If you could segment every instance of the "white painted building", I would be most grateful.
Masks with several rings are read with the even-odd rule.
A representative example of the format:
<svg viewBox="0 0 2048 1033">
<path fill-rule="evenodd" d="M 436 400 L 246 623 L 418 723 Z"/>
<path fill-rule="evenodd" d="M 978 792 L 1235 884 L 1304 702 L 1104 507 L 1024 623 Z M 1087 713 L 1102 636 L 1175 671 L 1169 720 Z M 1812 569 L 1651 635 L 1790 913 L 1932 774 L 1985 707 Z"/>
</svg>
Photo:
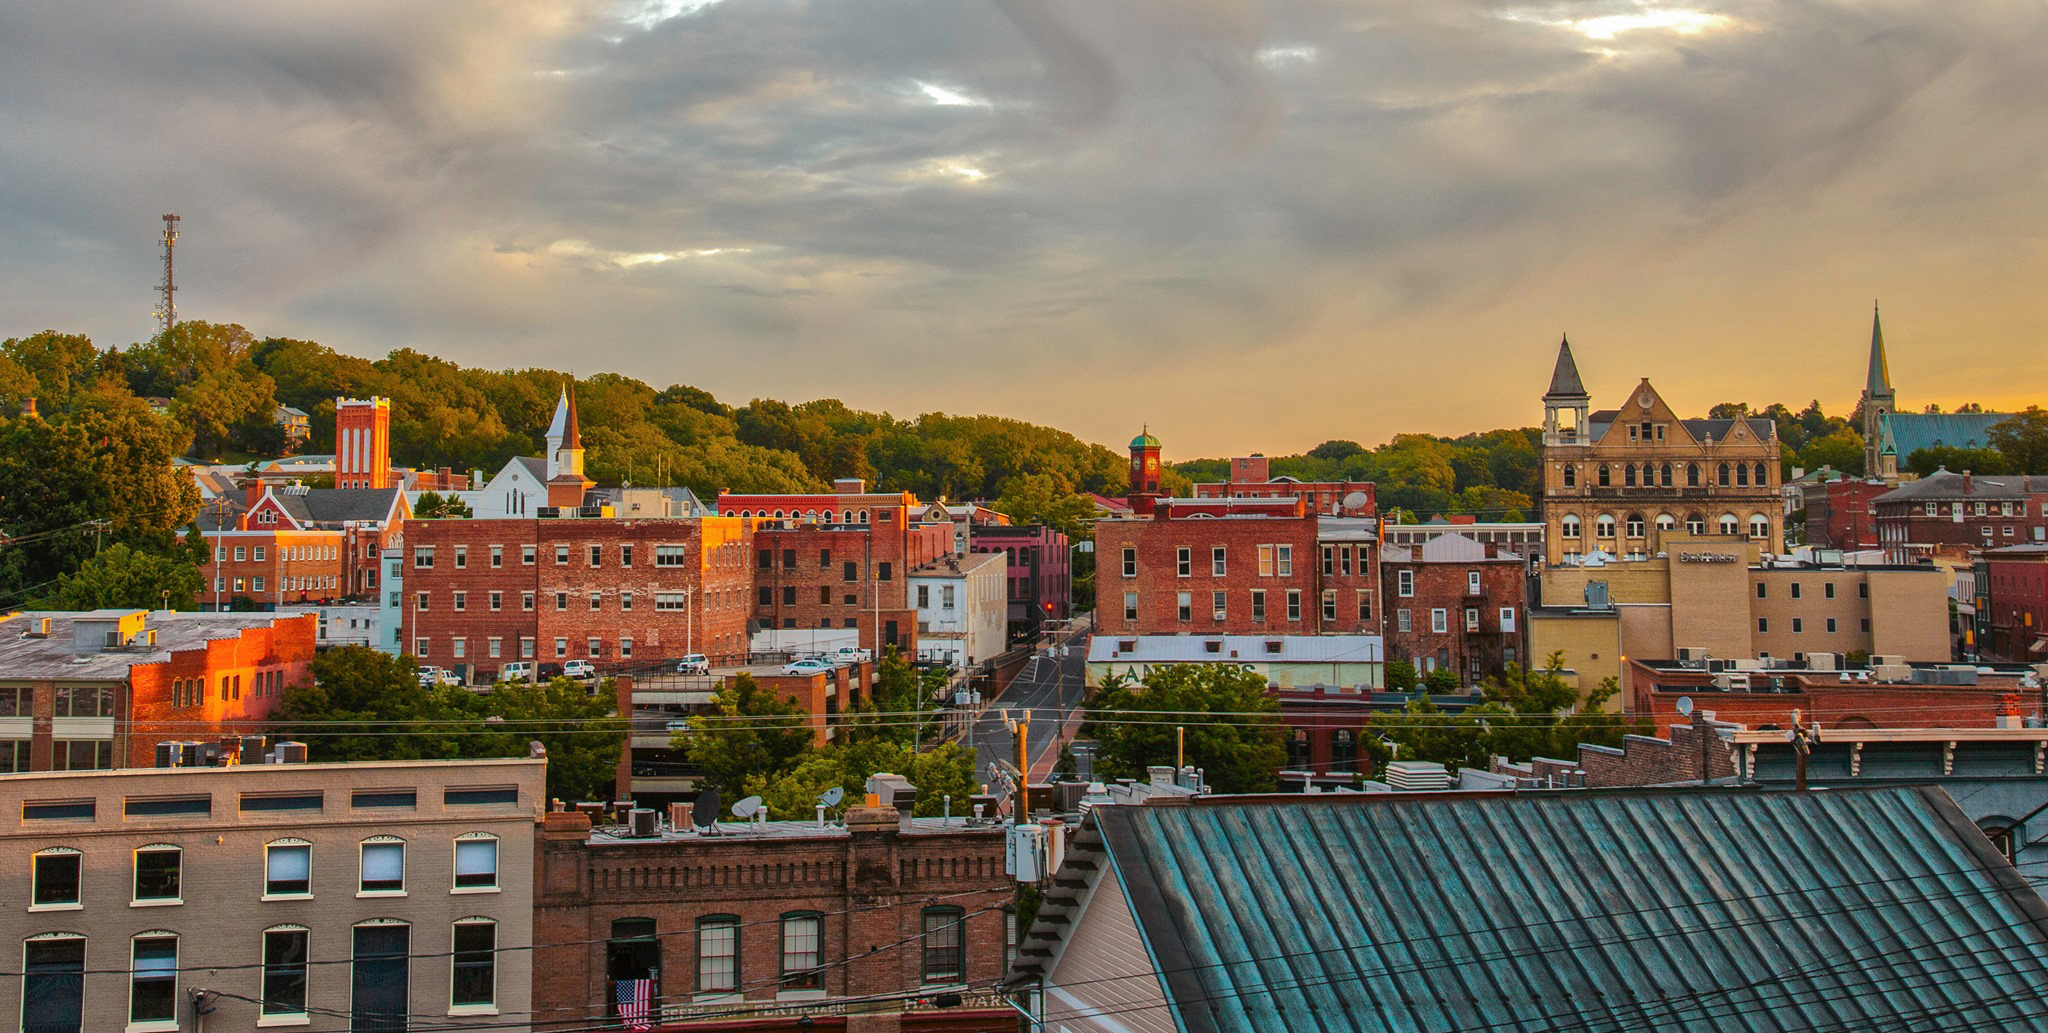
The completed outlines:
<svg viewBox="0 0 2048 1033">
<path fill-rule="evenodd" d="M 1274 688 L 1289 689 L 1322 686 L 1373 691 L 1385 685 L 1385 655 L 1382 635 L 1130 635 L 1098 634 L 1091 639 L 1086 670 L 1086 685 L 1096 687 L 1113 674 L 1140 681 L 1151 669 L 1186 664 L 1224 664 L 1261 673 Z"/>
<path fill-rule="evenodd" d="M 909 575 L 911 599 L 917 610 L 921 659 L 942 662 L 954 668 L 966 668 L 997 655 L 1005 649 L 1008 600 L 1005 553 L 993 552 L 948 556 L 912 570 Z"/>
<path fill-rule="evenodd" d="M 319 620 L 315 648 L 326 649 L 353 645 L 395 651 L 395 642 L 390 634 L 380 635 L 384 607 L 380 601 L 373 604 L 279 606 L 275 612 L 282 614 L 315 614 Z"/>
</svg>

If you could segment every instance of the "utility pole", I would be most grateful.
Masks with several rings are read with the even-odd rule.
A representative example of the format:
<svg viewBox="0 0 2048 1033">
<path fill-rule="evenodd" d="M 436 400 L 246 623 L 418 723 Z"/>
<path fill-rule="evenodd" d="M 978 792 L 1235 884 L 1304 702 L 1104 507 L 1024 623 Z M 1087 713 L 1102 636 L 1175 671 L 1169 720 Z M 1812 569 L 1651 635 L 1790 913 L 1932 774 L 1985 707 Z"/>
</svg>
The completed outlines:
<svg viewBox="0 0 2048 1033">
<path fill-rule="evenodd" d="M 1028 728 L 1031 712 L 1028 707 L 1019 710 L 1020 716 L 1013 724 L 1016 736 L 1018 755 L 1018 769 L 1016 798 L 1014 818 L 1017 825 L 1028 825 L 1028 795 L 1029 773 Z"/>
<path fill-rule="evenodd" d="M 163 278 L 158 288 L 160 300 L 156 315 L 160 325 L 160 332 L 167 332 L 176 325 L 174 266 L 174 251 L 178 238 L 178 224 L 181 217 L 174 213 L 167 213 L 162 216 L 164 224 L 162 238 L 164 270 Z"/>
</svg>

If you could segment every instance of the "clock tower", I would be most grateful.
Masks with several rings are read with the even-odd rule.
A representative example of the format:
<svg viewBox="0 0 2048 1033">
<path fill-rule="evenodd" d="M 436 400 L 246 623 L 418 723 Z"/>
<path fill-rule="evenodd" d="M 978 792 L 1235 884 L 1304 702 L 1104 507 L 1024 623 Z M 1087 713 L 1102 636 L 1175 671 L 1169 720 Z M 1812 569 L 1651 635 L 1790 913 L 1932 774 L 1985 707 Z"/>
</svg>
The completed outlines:
<svg viewBox="0 0 2048 1033">
<path fill-rule="evenodd" d="M 1130 504 L 1134 513 L 1149 515 L 1153 509 L 1152 502 L 1161 496 L 1160 441 L 1145 430 L 1130 442 Z"/>
</svg>

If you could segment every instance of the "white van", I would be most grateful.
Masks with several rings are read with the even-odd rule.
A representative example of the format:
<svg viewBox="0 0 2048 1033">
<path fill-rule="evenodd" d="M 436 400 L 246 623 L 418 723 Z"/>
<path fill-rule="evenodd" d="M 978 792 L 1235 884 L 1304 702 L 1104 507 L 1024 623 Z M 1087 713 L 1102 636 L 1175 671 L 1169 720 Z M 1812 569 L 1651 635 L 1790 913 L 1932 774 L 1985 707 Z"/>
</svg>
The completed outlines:
<svg viewBox="0 0 2048 1033">
<path fill-rule="evenodd" d="M 534 676 L 534 665 L 530 662 L 511 662 L 501 666 L 498 675 L 498 681 L 532 681 Z"/>
<path fill-rule="evenodd" d="M 709 664 L 706 655 L 693 653 L 679 657 L 674 671 L 679 674 L 688 674 L 705 675 L 709 673 Z"/>
</svg>

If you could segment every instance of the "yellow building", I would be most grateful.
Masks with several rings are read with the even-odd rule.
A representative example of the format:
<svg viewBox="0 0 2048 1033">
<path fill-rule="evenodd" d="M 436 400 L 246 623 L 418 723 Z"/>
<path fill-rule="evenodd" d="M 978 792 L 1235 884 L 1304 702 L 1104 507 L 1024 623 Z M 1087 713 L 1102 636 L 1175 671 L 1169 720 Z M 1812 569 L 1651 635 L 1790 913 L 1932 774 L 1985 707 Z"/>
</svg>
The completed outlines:
<svg viewBox="0 0 2048 1033">
<path fill-rule="evenodd" d="M 1550 387 L 1543 397 L 1545 410 L 1541 499 L 1547 565 L 1575 565 L 1593 557 L 1643 559 L 1662 551 L 1661 537 L 1680 535 L 1740 536 L 1759 544 L 1764 552 L 1781 552 L 1783 528 L 1779 447 L 1774 423 L 1767 419 L 1684 419 L 1677 416 L 1644 378 L 1620 408 L 1593 412 L 1567 341 L 1562 342 Z"/>
</svg>

